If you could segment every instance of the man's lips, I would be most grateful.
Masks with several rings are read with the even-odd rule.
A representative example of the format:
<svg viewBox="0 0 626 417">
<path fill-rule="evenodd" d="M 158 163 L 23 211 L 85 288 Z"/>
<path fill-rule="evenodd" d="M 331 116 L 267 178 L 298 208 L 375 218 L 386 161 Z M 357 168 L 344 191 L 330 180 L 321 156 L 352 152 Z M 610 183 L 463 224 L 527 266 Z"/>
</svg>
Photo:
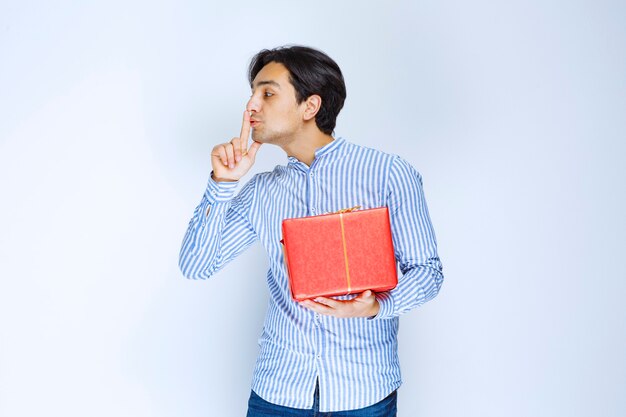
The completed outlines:
<svg viewBox="0 0 626 417">
<path fill-rule="evenodd" d="M 251 127 L 253 127 L 261 123 L 260 121 L 256 120 L 251 120 L 250 123 Z"/>
</svg>

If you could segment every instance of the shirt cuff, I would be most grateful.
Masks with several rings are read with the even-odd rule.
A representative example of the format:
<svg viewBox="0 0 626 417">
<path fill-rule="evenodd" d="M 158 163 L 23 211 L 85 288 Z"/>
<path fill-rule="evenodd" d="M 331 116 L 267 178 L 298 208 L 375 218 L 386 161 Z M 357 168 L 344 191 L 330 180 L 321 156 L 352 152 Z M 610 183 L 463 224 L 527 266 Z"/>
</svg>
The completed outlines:
<svg viewBox="0 0 626 417">
<path fill-rule="evenodd" d="M 393 317 L 393 311 L 394 305 L 392 296 L 387 292 L 375 293 L 375 295 L 377 300 L 379 304 L 379 310 L 376 316 L 370 318 L 374 320 L 383 319 L 389 319 Z"/>
<path fill-rule="evenodd" d="M 207 185 L 206 193 L 205 191 L 206 196 L 209 201 L 220 202 L 224 202 L 228 201 L 232 199 L 235 193 L 237 187 L 240 181 L 226 182 L 216 182 L 212 177 L 212 172 Z"/>
</svg>

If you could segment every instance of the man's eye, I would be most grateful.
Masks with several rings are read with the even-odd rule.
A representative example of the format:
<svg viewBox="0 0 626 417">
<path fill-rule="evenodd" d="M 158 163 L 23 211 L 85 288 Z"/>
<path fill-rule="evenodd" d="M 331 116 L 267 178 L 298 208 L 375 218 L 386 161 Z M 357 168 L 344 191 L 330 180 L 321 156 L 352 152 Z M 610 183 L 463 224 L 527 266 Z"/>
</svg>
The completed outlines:
<svg viewBox="0 0 626 417">
<path fill-rule="evenodd" d="M 270 92 L 266 92 L 263 94 L 267 97 L 270 97 L 274 95 L 274 94 Z"/>
</svg>

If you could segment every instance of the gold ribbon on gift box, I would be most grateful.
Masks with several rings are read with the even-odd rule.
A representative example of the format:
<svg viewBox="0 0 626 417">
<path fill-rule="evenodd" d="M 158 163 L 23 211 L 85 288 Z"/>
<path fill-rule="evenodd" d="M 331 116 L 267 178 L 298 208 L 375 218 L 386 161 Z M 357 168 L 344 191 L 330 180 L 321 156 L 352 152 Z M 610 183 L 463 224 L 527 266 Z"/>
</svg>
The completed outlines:
<svg viewBox="0 0 626 417">
<path fill-rule="evenodd" d="M 362 207 L 359 205 L 353 207 L 339 210 L 330 214 L 339 214 L 340 224 L 341 225 L 342 241 L 344 256 L 344 260 L 346 272 L 347 288 L 347 295 L 351 293 L 351 284 L 349 266 L 345 234 L 345 231 L 343 219 L 343 214 L 352 212 L 357 210 Z"/>
<path fill-rule="evenodd" d="M 360 204 L 355 206 L 350 208 L 341 209 L 334 212 L 330 212 L 327 214 L 341 214 L 355 211 L 361 208 Z"/>
</svg>

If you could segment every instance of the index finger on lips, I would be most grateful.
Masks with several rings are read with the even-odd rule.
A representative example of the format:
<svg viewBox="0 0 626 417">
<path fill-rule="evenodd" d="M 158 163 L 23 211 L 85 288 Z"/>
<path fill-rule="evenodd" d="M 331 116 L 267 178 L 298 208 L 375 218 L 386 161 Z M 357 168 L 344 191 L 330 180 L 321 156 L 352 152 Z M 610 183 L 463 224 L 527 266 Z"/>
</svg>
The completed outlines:
<svg viewBox="0 0 626 417">
<path fill-rule="evenodd" d="M 247 152 L 247 148 L 250 132 L 250 116 L 249 112 L 245 109 L 243 116 L 243 120 L 240 135 L 240 144 L 242 153 L 244 156 Z"/>
</svg>

